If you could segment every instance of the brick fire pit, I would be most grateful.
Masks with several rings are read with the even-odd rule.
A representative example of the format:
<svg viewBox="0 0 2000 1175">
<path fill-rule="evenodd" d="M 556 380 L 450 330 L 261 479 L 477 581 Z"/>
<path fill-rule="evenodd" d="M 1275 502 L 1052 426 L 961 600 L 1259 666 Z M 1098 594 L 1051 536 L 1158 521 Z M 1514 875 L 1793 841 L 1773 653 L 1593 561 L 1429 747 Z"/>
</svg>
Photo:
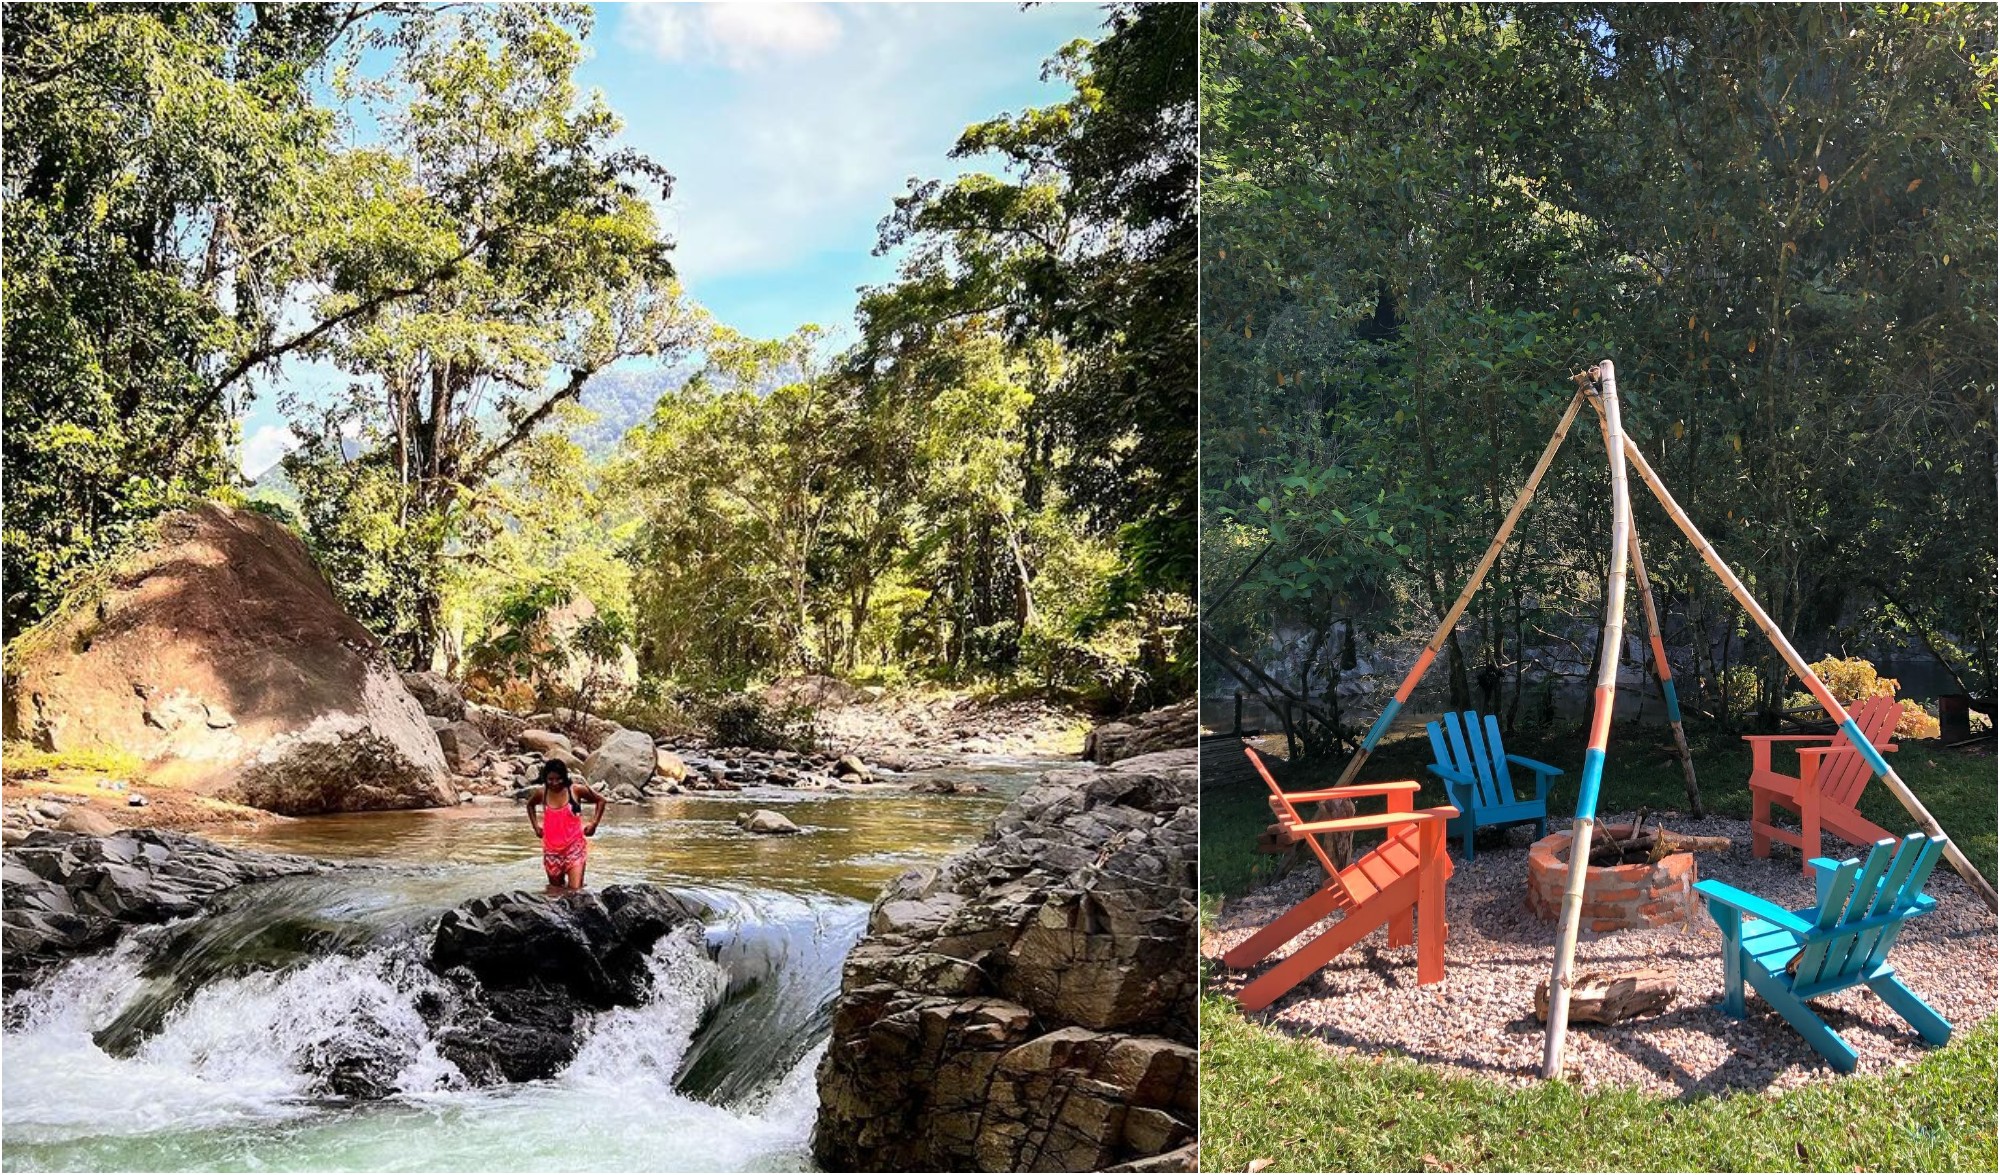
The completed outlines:
<svg viewBox="0 0 2000 1175">
<path fill-rule="evenodd" d="M 1654 862 L 1589 867 L 1579 927 L 1596 932 L 1658 927 L 1687 922 L 1697 907 L 1692 888 L 1697 875 L 1692 852 L 1677 852 Z M 1533 843 L 1528 854 L 1528 907 L 1545 921 L 1557 919 L 1567 881 L 1572 834 L 1562 830 Z M 1599 825 L 1592 842 L 1601 844 L 1607 832 L 1628 840 L 1633 832 L 1631 825 Z"/>
</svg>

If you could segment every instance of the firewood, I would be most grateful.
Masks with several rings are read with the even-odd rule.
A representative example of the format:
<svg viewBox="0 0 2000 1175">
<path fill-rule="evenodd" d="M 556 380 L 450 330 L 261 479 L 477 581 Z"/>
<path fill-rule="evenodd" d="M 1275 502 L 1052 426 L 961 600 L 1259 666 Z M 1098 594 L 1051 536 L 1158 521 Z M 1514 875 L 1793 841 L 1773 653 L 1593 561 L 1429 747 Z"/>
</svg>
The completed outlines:
<svg viewBox="0 0 2000 1175">
<path fill-rule="evenodd" d="M 1733 845 L 1731 838 L 1719 836 L 1698 836 L 1677 833 L 1663 827 L 1657 827 L 1654 843 L 1649 858 L 1652 862 L 1656 862 L 1671 854 L 1682 852 L 1719 852 L 1729 850 Z"/>
<path fill-rule="evenodd" d="M 1665 1011 L 1677 994 L 1677 984 L 1673 972 L 1659 969 L 1642 969 L 1636 971 L 1612 974 L 1586 973 L 1574 981 L 1569 1008 L 1569 1020 L 1609 1024 L 1636 1016 Z M 1549 979 L 1543 978 L 1538 982 L 1535 993 L 1536 1016 L 1545 1022 L 1548 1016 Z"/>
</svg>

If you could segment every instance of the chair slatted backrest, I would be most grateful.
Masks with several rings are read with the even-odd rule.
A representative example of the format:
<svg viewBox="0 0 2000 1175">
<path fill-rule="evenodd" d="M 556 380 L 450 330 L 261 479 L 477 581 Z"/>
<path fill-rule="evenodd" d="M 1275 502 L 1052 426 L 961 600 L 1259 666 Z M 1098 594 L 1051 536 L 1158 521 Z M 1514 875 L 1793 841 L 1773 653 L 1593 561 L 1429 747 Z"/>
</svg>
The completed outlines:
<svg viewBox="0 0 2000 1175">
<path fill-rule="evenodd" d="M 1497 718 L 1467 711 L 1442 715 L 1442 728 L 1439 722 L 1427 723 L 1427 729 L 1438 763 L 1473 778 L 1474 804 L 1483 809 L 1515 803 L 1516 798 L 1506 761 Z"/>
<path fill-rule="evenodd" d="M 1246 745 L 1243 752 L 1272 795 L 1271 804 L 1274 812 L 1288 827 L 1306 822 L 1269 772 L 1254 748 Z M 1329 885 L 1345 889 L 1341 882 L 1339 870 L 1315 835 L 1305 835 L 1300 838 L 1317 859 L 1328 879 Z"/>
<path fill-rule="evenodd" d="M 1943 848 L 1943 838 L 1928 838 L 1914 832 L 1899 842 L 1887 839 L 1875 843 L 1865 861 L 1847 860 L 1828 875 L 1822 875 L 1820 904 L 1795 969 L 1794 986 L 1823 988 L 1849 982 L 1880 965 L 1895 939 L 1906 916 L 1917 911 L 1923 889 Z"/>
<path fill-rule="evenodd" d="M 1820 794 L 1846 807 L 1852 808 L 1874 773 L 1860 754 L 1848 753 L 1823 756 L 1818 781 Z M 1890 743 L 1902 709 L 1894 698 L 1885 696 L 1871 699 L 1849 712 L 1870 743 L 1879 748 Z M 1850 748 L 1851 740 L 1840 734 L 1832 745 Z"/>
</svg>

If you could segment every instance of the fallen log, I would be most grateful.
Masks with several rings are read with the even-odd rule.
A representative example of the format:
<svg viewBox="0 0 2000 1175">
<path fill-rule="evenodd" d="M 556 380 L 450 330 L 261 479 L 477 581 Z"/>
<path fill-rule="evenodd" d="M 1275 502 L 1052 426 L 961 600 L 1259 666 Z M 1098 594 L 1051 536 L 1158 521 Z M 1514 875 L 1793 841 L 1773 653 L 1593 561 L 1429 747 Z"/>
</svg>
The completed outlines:
<svg viewBox="0 0 2000 1175">
<path fill-rule="evenodd" d="M 1664 1011 L 1677 995 L 1677 983 L 1672 972 L 1659 969 L 1642 969 L 1636 971 L 1612 974 L 1586 973 L 1574 982 L 1569 1007 L 1569 1020 L 1609 1024 L 1633 1017 Z M 1537 1018 L 1546 1022 L 1548 1015 L 1549 980 L 1545 977 L 1538 982 L 1535 993 L 1535 1005 Z"/>
</svg>

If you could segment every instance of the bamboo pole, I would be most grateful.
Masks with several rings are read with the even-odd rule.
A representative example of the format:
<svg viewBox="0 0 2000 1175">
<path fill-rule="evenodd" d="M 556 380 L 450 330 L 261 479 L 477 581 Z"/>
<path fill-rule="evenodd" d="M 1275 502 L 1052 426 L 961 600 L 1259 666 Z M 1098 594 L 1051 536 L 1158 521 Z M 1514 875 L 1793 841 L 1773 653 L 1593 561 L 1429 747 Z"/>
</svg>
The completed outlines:
<svg viewBox="0 0 2000 1175">
<path fill-rule="evenodd" d="M 1693 524 L 1646 461 L 1638 446 L 1628 437 L 1623 442 L 1627 457 L 1672 519 L 1798 677 L 1837 724 L 1850 742 L 1928 835 L 1945 838 L 1944 855 L 1992 911 L 2000 908 L 1994 888 L 1975 868 L 1843 708 Z"/>
<path fill-rule="evenodd" d="M 1596 370 L 1597 405 L 1603 416 L 1611 478 L 1613 520 L 1610 563 L 1591 730 L 1580 781 L 1578 804 L 1573 824 L 1570 867 L 1561 907 L 1557 950 L 1549 984 L 1549 1009 L 1542 1074 L 1546 1079 L 1560 1076 L 1572 988 L 1572 969 L 1588 867 L 1597 798 L 1602 777 L 1623 639 L 1623 617 L 1631 516 L 1613 362 L 1607 359 Z"/>
<path fill-rule="evenodd" d="M 1630 534 L 1630 552 L 1634 581 L 1641 600 L 1656 671 L 1672 732 L 1683 770 L 1685 790 L 1692 815 L 1699 819 L 1705 815 L 1689 745 L 1684 728 L 1671 668 L 1667 658 L 1654 599 L 1644 566 L 1640 541 L 1634 525 Z"/>
<path fill-rule="evenodd" d="M 1585 392 L 1580 384 L 1542 453 L 1471 576 L 1411 669 L 1407 673 L 1389 704 L 1374 723 L 1336 781 L 1336 787 L 1349 785 L 1439 652 L 1498 557 L 1556 455 L 1584 401 Z"/>
<path fill-rule="evenodd" d="M 1685 733 L 1670 664 L 1667 658 L 1655 602 L 1643 561 L 1642 548 L 1634 520 L 1628 519 L 1629 546 L 1633 583 L 1638 593 L 1647 627 L 1649 645 L 1653 654 L 1656 677 L 1659 683 L 1683 771 L 1685 791 L 1692 815 L 1698 819 L 1705 815 L 1699 792 L 1690 749 Z M 1602 405 L 1597 403 L 1601 429 L 1606 425 Z M 1611 444 L 1607 433 L 1606 444 Z"/>
</svg>

